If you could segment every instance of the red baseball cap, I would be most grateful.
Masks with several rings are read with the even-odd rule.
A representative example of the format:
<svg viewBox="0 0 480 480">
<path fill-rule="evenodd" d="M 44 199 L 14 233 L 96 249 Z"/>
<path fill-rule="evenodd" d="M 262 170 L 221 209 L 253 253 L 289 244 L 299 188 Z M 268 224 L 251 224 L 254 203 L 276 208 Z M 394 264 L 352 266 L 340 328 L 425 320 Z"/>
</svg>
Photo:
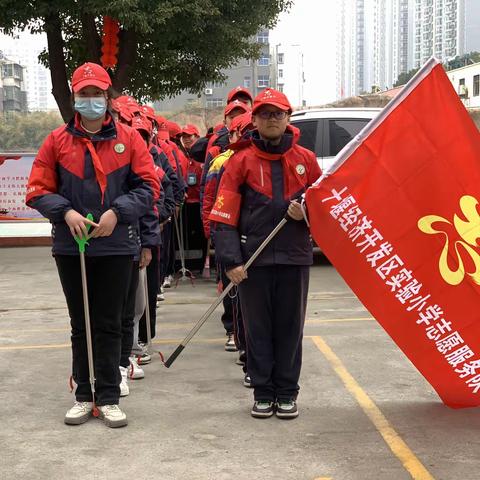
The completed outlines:
<svg viewBox="0 0 480 480">
<path fill-rule="evenodd" d="M 167 124 L 169 132 L 170 137 L 173 138 L 177 137 L 178 135 L 182 133 L 182 130 L 180 126 L 176 123 L 171 121 L 167 121 Z"/>
<path fill-rule="evenodd" d="M 249 90 L 243 87 L 239 86 L 237 86 L 228 93 L 227 99 L 227 103 L 231 103 L 230 102 L 235 99 L 235 96 L 241 94 L 249 97 L 253 103 L 253 99 L 252 95 Z"/>
<path fill-rule="evenodd" d="M 72 76 L 72 89 L 75 93 L 88 86 L 94 86 L 106 91 L 112 84 L 110 77 L 106 70 L 100 65 L 95 63 L 87 62 L 76 69 Z"/>
<path fill-rule="evenodd" d="M 245 104 L 243 103 L 239 100 L 236 99 L 227 104 L 224 110 L 224 117 L 228 116 L 232 111 L 236 109 L 240 109 L 245 113 L 250 112 L 251 109 Z"/>
<path fill-rule="evenodd" d="M 159 122 L 159 118 L 162 118 L 157 116 L 156 118 L 158 125 L 157 133 L 157 137 L 162 140 L 168 140 L 170 137 L 170 135 L 167 121 L 165 120 Z"/>
<path fill-rule="evenodd" d="M 261 106 L 268 105 L 272 105 L 282 110 L 291 112 L 292 108 L 288 99 L 283 93 L 271 88 L 267 88 L 255 97 L 253 104 L 252 113 L 253 115 Z"/>
<path fill-rule="evenodd" d="M 253 128 L 252 121 L 251 113 L 247 112 L 234 118 L 231 123 L 229 130 L 230 133 L 235 131 L 238 130 L 243 134 L 245 130 L 249 129 L 249 127 Z"/>
<path fill-rule="evenodd" d="M 134 129 L 138 130 L 142 130 L 146 132 L 150 135 L 151 135 L 152 131 L 152 124 L 148 118 L 144 116 L 136 116 L 132 118 L 132 122 L 131 125 Z"/>
<path fill-rule="evenodd" d="M 140 109 L 143 115 L 147 117 L 150 120 L 155 120 L 156 118 L 154 109 L 152 107 L 145 105 L 144 105 L 140 107 Z"/>
<path fill-rule="evenodd" d="M 196 126 L 191 124 L 186 124 L 182 129 L 181 134 L 184 135 L 193 135 L 200 136 L 199 130 L 198 130 Z"/>
</svg>

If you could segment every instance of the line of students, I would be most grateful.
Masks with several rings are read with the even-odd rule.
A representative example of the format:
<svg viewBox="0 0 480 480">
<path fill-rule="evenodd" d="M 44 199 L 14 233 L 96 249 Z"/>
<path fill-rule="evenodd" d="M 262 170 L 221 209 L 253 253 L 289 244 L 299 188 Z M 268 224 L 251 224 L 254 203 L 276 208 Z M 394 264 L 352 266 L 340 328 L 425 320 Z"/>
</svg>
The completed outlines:
<svg viewBox="0 0 480 480">
<path fill-rule="evenodd" d="M 157 298 L 162 299 L 162 288 L 170 285 L 175 266 L 175 245 L 172 222 L 182 211 L 187 250 L 196 261 L 191 268 L 201 270 L 207 253 L 207 238 L 214 243 L 220 286 L 231 281 L 237 285 L 236 294 L 225 298 L 222 320 L 227 336 L 225 351 L 239 351 L 238 363 L 244 366 L 244 385 L 255 389 L 252 416 L 290 418 L 298 416 L 296 401 L 301 363 L 301 345 L 308 287 L 308 266 L 312 261 L 311 246 L 303 208 L 296 200 L 321 174 L 314 154 L 297 145 L 299 131 L 288 125 L 291 107 L 286 96 L 272 89 L 266 89 L 253 100 L 249 92 L 239 87 L 230 92 L 222 124 L 209 136 L 202 138 L 193 124 L 183 128 L 156 115 L 150 107 L 140 105 L 130 96 L 109 98 L 110 77 L 103 67 L 87 62 L 73 73 L 72 86 L 75 117 L 47 137 L 34 162 L 27 190 L 27 204 L 41 212 L 52 224 L 53 252 L 70 314 L 72 330 L 72 375 L 77 385 L 75 405 L 65 415 L 65 424 L 85 423 L 92 414 L 93 402 L 89 382 L 79 257 L 73 236 L 87 235 L 87 224 L 93 227 L 90 244 L 86 251 L 96 383 L 95 402 L 107 426 L 116 427 L 127 425 L 126 415 L 119 407 L 119 397 L 129 393 L 127 378 L 144 378 L 142 366 L 151 360 L 146 349 L 145 281 L 147 284 L 152 337 L 155 336 Z M 254 263 L 247 275 L 242 265 L 286 213 L 291 220 Z M 95 221 L 85 218 L 91 212 Z"/>
</svg>

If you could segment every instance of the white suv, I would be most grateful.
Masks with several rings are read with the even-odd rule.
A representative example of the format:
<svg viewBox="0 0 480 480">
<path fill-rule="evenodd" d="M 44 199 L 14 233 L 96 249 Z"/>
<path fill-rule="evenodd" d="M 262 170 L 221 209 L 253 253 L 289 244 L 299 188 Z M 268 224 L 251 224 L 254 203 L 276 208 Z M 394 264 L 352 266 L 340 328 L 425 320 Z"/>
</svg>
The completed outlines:
<svg viewBox="0 0 480 480">
<path fill-rule="evenodd" d="M 335 157 L 345 145 L 351 141 L 382 109 L 380 108 L 327 108 L 323 109 L 316 109 L 297 111 L 292 113 L 290 123 L 301 130 L 301 138 L 298 143 L 302 146 L 316 153 L 319 164 L 323 171 L 332 165 Z"/>
</svg>

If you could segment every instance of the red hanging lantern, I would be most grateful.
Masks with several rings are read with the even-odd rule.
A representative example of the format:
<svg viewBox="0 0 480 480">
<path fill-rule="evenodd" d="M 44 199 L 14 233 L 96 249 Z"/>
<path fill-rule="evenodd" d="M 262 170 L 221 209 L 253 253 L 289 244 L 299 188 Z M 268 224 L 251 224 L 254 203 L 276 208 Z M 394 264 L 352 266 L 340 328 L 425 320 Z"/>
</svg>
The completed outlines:
<svg viewBox="0 0 480 480">
<path fill-rule="evenodd" d="M 104 16 L 103 21 L 102 52 L 101 62 L 104 68 L 111 68 L 115 67 L 117 63 L 118 45 L 119 22 L 108 16 Z"/>
</svg>

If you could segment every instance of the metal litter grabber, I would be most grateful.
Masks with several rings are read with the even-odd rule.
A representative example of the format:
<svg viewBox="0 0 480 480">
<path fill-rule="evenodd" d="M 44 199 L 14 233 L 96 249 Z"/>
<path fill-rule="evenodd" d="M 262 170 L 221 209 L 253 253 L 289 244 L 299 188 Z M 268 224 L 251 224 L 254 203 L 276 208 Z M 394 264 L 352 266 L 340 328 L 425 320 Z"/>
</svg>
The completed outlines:
<svg viewBox="0 0 480 480">
<path fill-rule="evenodd" d="M 175 360 L 198 331 L 234 286 L 234 285 L 231 281 L 222 292 L 222 293 L 209 308 L 199 320 L 186 337 L 164 363 L 165 367 L 169 368 Z M 288 222 L 288 213 L 285 216 L 262 243 L 246 263 L 243 268 L 247 270 L 264 249 L 283 227 Z"/>
<path fill-rule="evenodd" d="M 181 267 L 175 276 L 177 276 L 176 285 L 178 285 L 179 280 L 185 281 L 186 280 L 190 280 L 193 286 L 193 279 L 195 278 L 192 272 L 186 268 L 185 258 L 185 254 L 183 232 L 183 225 L 179 226 L 179 222 L 177 216 L 173 215 L 174 217 L 175 230 L 176 232 L 178 242 L 180 259 L 181 263 Z M 181 222 L 181 210 L 178 215 Z"/>
<path fill-rule="evenodd" d="M 202 273 L 202 277 L 206 279 L 210 279 L 210 255 L 211 239 L 209 238 L 207 243 L 206 254 L 206 255 L 203 272 Z"/>
<path fill-rule="evenodd" d="M 93 349 L 91 327 L 90 316 L 89 311 L 88 290 L 86 270 L 85 259 L 85 247 L 88 243 L 89 236 L 80 238 L 75 236 L 75 240 L 77 243 L 79 248 L 81 272 L 82 286 L 84 310 L 85 324 L 88 362 L 89 380 L 92 394 L 93 410 L 93 414 L 96 418 L 99 414 L 99 413 L 95 403 L 95 375 L 94 370 Z M 93 221 L 93 215 L 89 213 L 86 218 Z M 87 224 L 86 227 L 88 232 L 91 226 Z"/>
</svg>

